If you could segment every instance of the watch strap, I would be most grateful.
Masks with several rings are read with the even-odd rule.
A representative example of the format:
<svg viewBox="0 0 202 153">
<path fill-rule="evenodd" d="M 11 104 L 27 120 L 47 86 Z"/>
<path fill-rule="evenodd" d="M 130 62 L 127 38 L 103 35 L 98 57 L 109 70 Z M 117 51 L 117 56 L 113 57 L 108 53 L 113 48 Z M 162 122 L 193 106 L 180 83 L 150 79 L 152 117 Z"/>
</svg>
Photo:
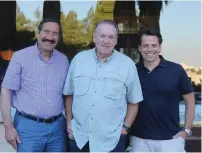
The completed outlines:
<svg viewBox="0 0 202 153">
<path fill-rule="evenodd" d="M 130 129 L 130 127 L 129 127 L 124 124 L 123 123 L 123 127 L 128 133 Z"/>
</svg>

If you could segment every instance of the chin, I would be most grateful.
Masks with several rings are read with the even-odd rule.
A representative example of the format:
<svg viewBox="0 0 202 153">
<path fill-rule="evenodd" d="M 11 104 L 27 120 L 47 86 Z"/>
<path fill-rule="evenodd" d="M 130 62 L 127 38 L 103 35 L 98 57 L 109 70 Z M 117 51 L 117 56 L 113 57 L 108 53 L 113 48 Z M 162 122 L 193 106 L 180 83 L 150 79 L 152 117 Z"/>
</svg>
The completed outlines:
<svg viewBox="0 0 202 153">
<path fill-rule="evenodd" d="M 48 52 L 52 52 L 54 48 L 44 48 L 44 50 Z"/>
<path fill-rule="evenodd" d="M 102 52 L 105 54 L 111 54 L 113 50 L 112 49 L 108 49 L 105 51 Z"/>
<path fill-rule="evenodd" d="M 157 60 L 158 59 L 146 59 L 147 62 L 153 62 Z"/>
</svg>

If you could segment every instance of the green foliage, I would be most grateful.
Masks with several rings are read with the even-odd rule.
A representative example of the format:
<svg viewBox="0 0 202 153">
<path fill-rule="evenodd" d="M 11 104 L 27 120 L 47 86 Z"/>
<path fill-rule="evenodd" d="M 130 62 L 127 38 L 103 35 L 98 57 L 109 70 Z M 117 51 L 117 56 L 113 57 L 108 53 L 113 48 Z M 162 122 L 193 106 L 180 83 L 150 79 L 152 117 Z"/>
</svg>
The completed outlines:
<svg viewBox="0 0 202 153">
<path fill-rule="evenodd" d="M 113 20 L 114 7 L 114 3 L 116 2 L 113 1 L 98 1 L 96 8 L 93 22 L 94 26 L 95 28 L 95 26 L 99 21 L 104 20 Z"/>
<path fill-rule="evenodd" d="M 70 11 L 65 17 L 65 13 L 61 13 L 61 17 L 60 21 L 63 31 L 63 39 L 65 44 L 72 45 L 76 47 L 78 49 L 86 48 L 91 42 L 92 40 L 93 26 L 92 21 L 93 23 L 93 19 L 94 11 L 93 9 L 92 6 L 88 12 L 87 17 L 80 21 L 77 19 L 77 15 L 76 12 L 72 11 Z"/>
<path fill-rule="evenodd" d="M 39 5 L 34 12 L 34 15 L 36 19 L 35 21 L 31 21 L 33 22 L 31 23 L 33 28 L 35 32 L 35 40 L 38 34 L 38 26 L 42 18 L 42 14 L 40 10 Z"/>
<path fill-rule="evenodd" d="M 94 26 L 93 23 L 94 16 L 94 12 L 93 7 L 91 7 L 88 12 L 87 17 L 82 20 L 81 23 L 81 29 L 83 29 L 83 33 L 84 33 L 83 39 L 86 40 L 86 45 L 88 45 L 92 42 Z"/>
<path fill-rule="evenodd" d="M 191 72 L 195 73 L 197 71 L 193 68 L 191 68 Z"/>
<path fill-rule="evenodd" d="M 30 20 L 27 20 L 25 16 L 21 11 L 18 5 L 16 7 L 16 30 L 18 31 L 22 31 L 29 30 L 28 24 L 30 23 Z"/>
<path fill-rule="evenodd" d="M 75 40 L 78 40 L 77 33 L 79 32 L 76 32 L 80 29 L 78 29 L 79 25 L 79 23 L 77 19 L 77 15 L 74 11 L 70 11 L 65 18 L 64 14 L 62 18 L 61 16 L 61 23 L 63 24 L 61 24 L 63 31 L 63 39 L 66 44 L 74 44 L 75 42 L 79 42 Z"/>
</svg>

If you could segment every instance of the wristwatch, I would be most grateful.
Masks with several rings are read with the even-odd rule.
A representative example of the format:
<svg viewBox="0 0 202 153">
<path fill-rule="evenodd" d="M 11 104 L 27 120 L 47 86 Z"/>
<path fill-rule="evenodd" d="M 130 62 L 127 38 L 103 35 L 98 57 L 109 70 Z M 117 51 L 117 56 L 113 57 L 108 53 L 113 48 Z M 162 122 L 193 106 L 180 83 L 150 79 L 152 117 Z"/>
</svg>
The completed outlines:
<svg viewBox="0 0 202 153">
<path fill-rule="evenodd" d="M 190 129 L 185 128 L 184 131 L 186 132 L 187 136 L 191 136 L 192 134 L 192 130 Z"/>
<path fill-rule="evenodd" d="M 128 133 L 130 129 L 130 127 L 129 127 L 124 124 L 123 123 L 123 127 Z"/>
</svg>

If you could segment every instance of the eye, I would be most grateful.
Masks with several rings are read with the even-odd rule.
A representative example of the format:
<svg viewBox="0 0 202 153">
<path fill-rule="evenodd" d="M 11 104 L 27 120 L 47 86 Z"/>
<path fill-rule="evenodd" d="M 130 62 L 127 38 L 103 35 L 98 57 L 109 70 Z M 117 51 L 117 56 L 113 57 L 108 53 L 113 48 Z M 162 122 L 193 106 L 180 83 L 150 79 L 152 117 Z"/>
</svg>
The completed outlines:
<svg viewBox="0 0 202 153">
<path fill-rule="evenodd" d="M 47 30 L 43 30 L 43 33 L 48 34 L 50 32 Z"/>
<path fill-rule="evenodd" d="M 109 36 L 109 40 L 110 38 L 111 40 L 115 38 L 113 36 Z"/>
<path fill-rule="evenodd" d="M 150 45 L 147 44 L 144 44 L 143 47 L 146 48 Z"/>
<path fill-rule="evenodd" d="M 53 36 L 58 36 L 60 34 L 57 32 L 53 32 Z"/>
</svg>

